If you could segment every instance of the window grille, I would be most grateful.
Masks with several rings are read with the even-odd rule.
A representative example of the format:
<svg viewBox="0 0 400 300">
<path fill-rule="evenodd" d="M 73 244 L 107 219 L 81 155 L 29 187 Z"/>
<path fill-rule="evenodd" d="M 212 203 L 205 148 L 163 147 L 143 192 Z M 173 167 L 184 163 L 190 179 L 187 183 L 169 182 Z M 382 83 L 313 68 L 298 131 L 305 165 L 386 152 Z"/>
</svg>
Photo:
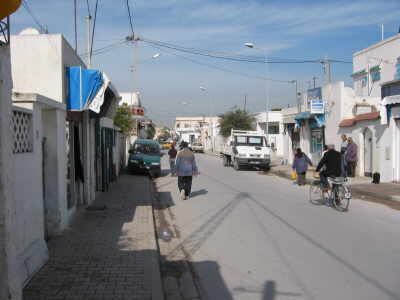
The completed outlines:
<svg viewBox="0 0 400 300">
<path fill-rule="evenodd" d="M 33 141 L 32 118 L 32 114 L 18 110 L 13 110 L 12 121 L 12 126 L 14 138 L 13 153 L 24 153 L 33 152 Z"/>
</svg>

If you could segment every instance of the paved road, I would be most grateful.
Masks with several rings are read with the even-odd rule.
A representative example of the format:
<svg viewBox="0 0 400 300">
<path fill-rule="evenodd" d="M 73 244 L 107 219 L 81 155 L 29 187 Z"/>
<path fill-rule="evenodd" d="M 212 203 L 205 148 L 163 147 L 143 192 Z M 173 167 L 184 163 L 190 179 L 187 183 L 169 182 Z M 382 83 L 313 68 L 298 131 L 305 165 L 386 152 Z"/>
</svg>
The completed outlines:
<svg viewBox="0 0 400 300">
<path fill-rule="evenodd" d="M 328 207 L 311 205 L 308 200 L 308 188 L 295 186 L 288 180 L 272 176 L 262 175 L 255 171 L 235 171 L 231 168 L 224 168 L 219 158 L 198 154 L 197 158 L 201 175 L 194 180 L 193 197 L 185 202 L 177 199 L 176 179 L 168 176 L 159 179 L 157 183 L 160 191 L 171 193 L 172 211 L 176 218 L 175 222 L 180 231 L 182 246 L 190 256 L 206 299 L 261 299 L 265 300 L 286 299 L 313 299 L 317 300 L 358 299 L 400 299 L 400 213 L 381 205 L 357 200 L 352 201 L 349 213 L 340 213 Z M 163 165 L 167 169 L 167 161 L 164 157 Z"/>
</svg>

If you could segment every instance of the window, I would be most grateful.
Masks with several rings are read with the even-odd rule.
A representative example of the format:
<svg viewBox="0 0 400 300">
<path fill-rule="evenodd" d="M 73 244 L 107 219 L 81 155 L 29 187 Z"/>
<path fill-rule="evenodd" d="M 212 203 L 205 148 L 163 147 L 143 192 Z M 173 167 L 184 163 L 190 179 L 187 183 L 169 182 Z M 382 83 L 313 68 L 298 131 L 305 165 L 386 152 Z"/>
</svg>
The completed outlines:
<svg viewBox="0 0 400 300">
<path fill-rule="evenodd" d="M 323 133 L 321 129 L 314 129 L 312 130 L 311 131 L 311 152 L 314 153 L 320 153 L 322 152 L 323 144 Z"/>
<path fill-rule="evenodd" d="M 361 86 L 364 87 L 368 86 L 367 85 L 367 77 L 366 76 L 361 78 L 360 77 L 361 82 Z"/>
<path fill-rule="evenodd" d="M 380 71 L 372 71 L 371 74 L 371 78 L 372 82 L 379 81 L 380 79 Z"/>
<path fill-rule="evenodd" d="M 269 123 L 268 130 L 268 134 L 279 134 L 279 123 Z"/>
<path fill-rule="evenodd" d="M 259 136 L 236 136 L 235 139 L 236 145 L 241 146 L 263 146 L 263 137 Z"/>
<path fill-rule="evenodd" d="M 187 124 L 184 124 L 184 128 L 189 128 L 189 124 L 185 123 Z"/>
<path fill-rule="evenodd" d="M 176 128 L 180 128 L 180 123 L 177 123 L 176 126 Z"/>
</svg>

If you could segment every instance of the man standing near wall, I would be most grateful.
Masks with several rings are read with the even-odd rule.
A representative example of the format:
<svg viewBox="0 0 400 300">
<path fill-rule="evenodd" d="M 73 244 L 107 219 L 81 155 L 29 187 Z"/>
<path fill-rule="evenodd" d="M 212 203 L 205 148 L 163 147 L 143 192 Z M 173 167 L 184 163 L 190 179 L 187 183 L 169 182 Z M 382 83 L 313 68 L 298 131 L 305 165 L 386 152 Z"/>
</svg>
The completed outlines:
<svg viewBox="0 0 400 300">
<path fill-rule="evenodd" d="M 347 168 L 347 176 L 351 177 L 355 177 L 355 170 L 357 163 L 357 152 L 358 148 L 357 146 L 352 139 L 352 137 L 348 137 L 348 141 L 347 150 L 345 155 Z"/>
<path fill-rule="evenodd" d="M 347 137 L 344 133 L 341 137 L 342 141 L 340 149 L 341 157 L 341 167 L 343 175 L 347 174 L 346 173 L 347 166 L 346 165 L 346 153 L 348 145 L 348 142 Z"/>
</svg>

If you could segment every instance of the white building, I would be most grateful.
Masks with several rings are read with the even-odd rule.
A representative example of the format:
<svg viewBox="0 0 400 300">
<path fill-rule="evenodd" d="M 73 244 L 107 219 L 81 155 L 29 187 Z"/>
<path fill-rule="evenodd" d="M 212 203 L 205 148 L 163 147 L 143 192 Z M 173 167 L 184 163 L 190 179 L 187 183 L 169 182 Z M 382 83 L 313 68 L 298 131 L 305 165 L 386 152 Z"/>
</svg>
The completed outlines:
<svg viewBox="0 0 400 300">
<path fill-rule="evenodd" d="M 174 129 L 176 133 L 180 136 L 180 139 L 189 143 L 199 142 L 202 143 L 207 151 L 218 151 L 221 137 L 219 135 L 219 117 L 207 117 L 177 117 L 175 120 Z"/>
<path fill-rule="evenodd" d="M 13 116 L 15 169 L 14 180 L 14 197 L 19 209 L 16 224 L 18 275 L 24 285 L 44 263 L 47 258 L 46 238 L 61 233 L 68 225 L 79 206 L 88 206 L 95 199 L 96 193 L 107 190 L 109 184 L 116 175 L 118 158 L 115 153 L 120 153 L 117 149 L 118 134 L 112 123 L 118 94 L 106 77 L 90 105 L 96 103 L 99 113 L 88 110 L 89 104 L 83 109 L 69 110 L 72 88 L 77 84 L 68 80 L 71 66 L 81 68 L 81 73 L 85 72 L 85 65 L 61 34 L 43 35 L 31 30 L 17 36 L 11 36 L 11 60 L 13 84 Z"/>
<path fill-rule="evenodd" d="M 22 299 L 22 283 L 23 279 L 18 276 L 18 272 L 19 266 L 17 257 L 19 253 L 19 232 L 17 222 L 18 206 L 14 196 L 14 170 L 13 137 L 10 125 L 12 121 L 12 105 L 11 92 L 12 84 L 11 75 L 10 50 L 8 45 L 0 43 L 0 299 Z"/>
<path fill-rule="evenodd" d="M 284 126 L 282 120 L 282 111 L 269 111 L 267 120 L 266 112 L 262 112 L 254 114 L 253 117 L 255 118 L 256 126 L 256 131 L 262 131 L 267 134 L 267 128 L 266 124 L 268 119 L 268 142 L 273 150 L 273 153 L 277 156 L 282 157 L 284 153 L 284 146 L 283 148 L 284 138 L 283 134 L 284 130 Z"/>
<path fill-rule="evenodd" d="M 354 96 L 353 101 L 346 101 L 342 98 L 343 112 L 341 117 L 339 133 L 346 133 L 352 136 L 355 142 L 359 147 L 358 164 L 358 174 L 369 176 L 376 172 L 380 173 L 382 182 L 400 181 L 400 172 L 399 155 L 400 151 L 399 114 L 398 107 L 400 90 L 399 86 L 400 72 L 399 56 L 400 42 L 400 33 L 353 54 L 353 64 Z M 389 117 L 386 113 L 387 107 L 391 113 Z M 386 98 L 382 102 L 380 98 Z"/>
</svg>

